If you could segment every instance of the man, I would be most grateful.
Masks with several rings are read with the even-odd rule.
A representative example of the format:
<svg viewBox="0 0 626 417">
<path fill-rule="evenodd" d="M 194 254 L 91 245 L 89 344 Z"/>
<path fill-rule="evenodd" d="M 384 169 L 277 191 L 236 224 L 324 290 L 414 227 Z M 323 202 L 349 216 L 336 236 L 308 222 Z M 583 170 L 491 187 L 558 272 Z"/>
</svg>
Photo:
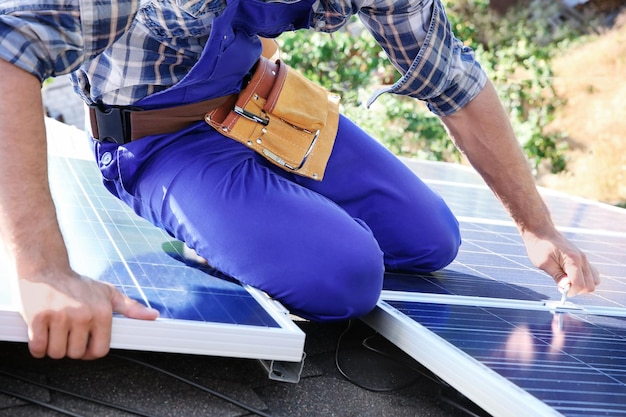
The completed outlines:
<svg viewBox="0 0 626 417">
<path fill-rule="evenodd" d="M 109 350 L 112 311 L 137 319 L 155 319 L 157 313 L 125 297 L 112 287 L 80 276 L 71 270 L 47 183 L 45 137 L 39 84 L 48 77 L 71 72 L 77 91 L 91 107 L 94 151 L 106 187 L 144 217 L 186 243 L 218 270 L 269 293 L 296 313 L 318 321 L 362 316 L 374 307 L 381 288 L 384 269 L 431 271 L 444 267 L 455 258 L 460 242 L 458 224 L 445 204 L 394 157 L 344 117 L 339 117 L 331 100 L 279 64 L 261 58 L 261 37 L 271 38 L 285 31 L 309 27 L 331 33 L 357 13 L 404 76 L 389 91 L 425 100 L 446 125 L 452 137 L 515 219 L 531 260 L 572 295 L 593 291 L 600 278 L 583 254 L 555 229 L 492 86 L 469 50 L 453 37 L 440 1 L 275 1 L 119 0 L 54 0 L 23 2 L 0 0 L 0 175 L 0 228 L 19 280 L 23 316 L 29 328 L 29 348 L 35 357 L 96 359 Z M 288 141 L 299 135 L 309 141 L 278 152 L 265 142 Z M 300 165 L 288 158 L 300 146 Z"/>
</svg>

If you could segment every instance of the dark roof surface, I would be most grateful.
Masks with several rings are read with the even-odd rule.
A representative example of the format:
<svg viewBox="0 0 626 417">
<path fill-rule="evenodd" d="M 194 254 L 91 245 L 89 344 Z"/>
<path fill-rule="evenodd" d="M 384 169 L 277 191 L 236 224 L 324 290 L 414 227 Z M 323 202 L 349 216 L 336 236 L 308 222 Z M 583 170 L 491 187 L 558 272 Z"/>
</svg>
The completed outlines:
<svg viewBox="0 0 626 417">
<path fill-rule="evenodd" d="M 445 401 L 455 394 L 427 376 L 412 369 L 420 367 L 361 322 L 320 324 L 299 321 L 299 325 L 307 335 L 305 351 L 307 355 L 300 382 L 296 384 L 272 381 L 258 361 L 252 360 L 145 352 L 113 351 L 105 359 L 90 361 L 32 359 L 24 343 L 0 343 L 0 390 L 14 392 L 25 397 L 84 416 L 131 416 L 135 414 L 98 404 L 89 399 L 102 400 L 138 410 L 149 416 L 247 416 L 256 414 L 191 385 L 135 361 L 139 361 L 162 369 L 241 402 L 247 406 L 273 416 L 380 416 L 399 417 L 407 416 L 439 417 L 464 415 Z M 0 394 L 0 416 L 20 417 L 55 416 L 63 414 L 9 395 Z M 16 376 L 82 395 L 90 399 L 74 398 L 67 394 L 19 380 Z M 336 361 L 350 380 L 340 373 Z"/>
</svg>

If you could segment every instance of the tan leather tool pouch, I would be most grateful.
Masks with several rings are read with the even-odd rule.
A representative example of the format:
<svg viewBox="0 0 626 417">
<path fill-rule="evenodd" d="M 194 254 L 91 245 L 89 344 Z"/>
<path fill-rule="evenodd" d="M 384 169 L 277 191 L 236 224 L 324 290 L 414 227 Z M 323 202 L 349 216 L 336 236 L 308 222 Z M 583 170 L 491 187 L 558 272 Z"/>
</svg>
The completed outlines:
<svg viewBox="0 0 626 417">
<path fill-rule="evenodd" d="M 337 131 L 339 116 L 339 98 L 308 80 L 279 60 L 273 62 L 261 57 L 249 82 L 236 99 L 207 114 L 205 120 L 219 132 L 250 147 L 274 164 L 290 172 L 318 180 L 323 178 L 326 165 L 332 150 Z"/>
</svg>

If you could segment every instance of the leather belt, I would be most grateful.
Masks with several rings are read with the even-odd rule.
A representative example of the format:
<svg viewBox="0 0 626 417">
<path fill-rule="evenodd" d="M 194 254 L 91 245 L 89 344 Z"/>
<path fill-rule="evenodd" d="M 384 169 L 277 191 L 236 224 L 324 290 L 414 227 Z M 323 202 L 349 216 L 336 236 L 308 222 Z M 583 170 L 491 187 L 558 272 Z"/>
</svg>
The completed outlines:
<svg viewBox="0 0 626 417">
<path fill-rule="evenodd" d="M 208 114 L 216 110 L 218 114 L 225 115 L 233 109 L 238 96 L 235 94 L 211 99 L 196 103 L 154 110 L 143 110 L 131 107 L 117 107 L 105 108 L 95 105 L 89 107 L 89 112 L 92 135 L 97 141 L 108 141 L 117 143 L 121 145 L 147 136 L 154 135 L 172 133 L 187 127 L 196 122 L 205 120 Z M 263 46 L 262 56 L 273 61 L 278 57 L 278 45 L 274 39 L 260 38 Z M 260 87 L 262 91 L 269 90 L 274 83 L 267 78 Z"/>
<path fill-rule="evenodd" d="M 237 95 L 229 95 L 190 104 L 154 110 L 143 110 L 130 107 L 115 107 L 103 109 L 99 106 L 89 106 L 89 112 L 92 135 L 96 140 L 101 141 L 115 142 L 121 145 L 148 136 L 175 132 L 205 119 L 206 114 L 222 106 L 233 108 L 229 105 Z"/>
</svg>

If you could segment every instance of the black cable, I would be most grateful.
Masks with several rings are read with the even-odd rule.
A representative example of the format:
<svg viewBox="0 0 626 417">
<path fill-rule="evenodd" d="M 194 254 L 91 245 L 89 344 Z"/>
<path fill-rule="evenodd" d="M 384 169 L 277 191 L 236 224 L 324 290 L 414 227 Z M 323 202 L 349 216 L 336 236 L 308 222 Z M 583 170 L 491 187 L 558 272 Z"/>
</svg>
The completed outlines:
<svg viewBox="0 0 626 417">
<path fill-rule="evenodd" d="M 419 381 L 419 375 L 406 383 L 395 386 L 382 388 L 369 386 L 359 382 L 345 372 L 339 362 L 339 355 L 343 339 L 352 327 L 352 321 L 349 321 L 346 329 L 342 332 L 337 341 L 335 353 L 335 365 L 340 374 L 347 380 L 353 384 L 363 389 L 373 392 L 389 392 L 401 390 L 410 387 Z M 434 379 L 410 364 L 406 363 L 405 361 L 401 362 L 396 358 L 370 346 L 366 343 L 374 336 L 369 336 L 362 341 L 362 346 L 371 351 L 389 359 L 393 362 L 403 365 L 408 365 L 412 371 L 413 371 L 432 380 Z M 435 382 L 440 383 L 441 381 L 435 379 Z"/>
<path fill-rule="evenodd" d="M 435 383 L 445 387 L 450 387 L 445 381 L 434 374 L 426 368 L 421 365 L 420 364 L 420 368 L 416 367 L 414 362 L 411 362 L 399 359 L 382 350 L 372 347 L 368 342 L 379 334 L 375 334 L 368 337 L 363 340 L 362 345 L 363 346 L 371 351 L 391 360 L 398 363 L 400 365 L 405 366 L 417 373 L 421 376 L 426 378 Z"/>
<path fill-rule="evenodd" d="M 341 346 L 343 339 L 348 332 L 352 326 L 352 321 L 348 321 L 348 325 L 344 331 L 340 335 L 338 339 L 336 344 L 335 355 L 335 364 L 336 368 L 341 375 L 348 381 L 353 384 L 359 387 L 368 391 L 375 392 L 390 392 L 396 390 L 396 387 L 390 387 L 382 388 L 369 386 L 359 382 L 355 379 L 347 374 L 343 369 L 339 362 L 339 354 Z M 411 384 L 415 382 L 416 381 L 411 381 Z"/>
<path fill-rule="evenodd" d="M 159 367 L 147 363 L 140 360 L 116 354 L 110 354 L 109 356 L 128 361 L 148 368 L 173 378 L 206 392 L 212 395 L 257 415 L 264 417 L 272 417 L 271 415 L 247 405 L 235 399 L 204 386 Z"/>
<path fill-rule="evenodd" d="M 469 417 L 485 417 L 486 415 L 482 409 L 480 414 L 478 414 L 468 408 L 470 406 L 478 407 L 466 397 L 461 394 L 444 380 L 421 365 L 423 371 L 415 367 L 412 362 L 401 360 L 379 349 L 373 347 L 369 345 L 369 341 L 379 334 L 375 334 L 364 339 L 362 343 L 363 346 L 391 360 L 396 361 L 403 365 L 408 367 L 415 372 L 437 384 L 445 390 L 439 393 L 439 399 L 455 409 L 464 413 Z M 455 396 L 460 397 L 461 398 L 455 399 L 450 396 L 446 396 L 446 391 L 450 392 Z M 469 403 L 465 406 L 461 402 Z"/>
<path fill-rule="evenodd" d="M 14 392 L 5 390 L 0 387 L 0 393 L 9 396 L 25 401 L 56 412 L 72 417 L 84 417 L 84 416 L 73 412 L 36 399 Z"/>
<path fill-rule="evenodd" d="M 441 394 L 440 398 L 441 400 L 455 409 L 464 413 L 470 417 L 483 417 L 490 416 L 482 410 L 480 414 L 477 413 L 471 410 L 467 407 L 463 405 L 458 401 L 447 397 Z M 469 405 L 475 406 L 473 407 L 478 407 L 473 402 Z M 468 402 L 469 402 L 468 398 L 462 397 Z M 455 390 L 455 394 L 459 394 L 458 391 Z"/>
<path fill-rule="evenodd" d="M 373 338 L 379 335 L 378 333 L 365 337 L 360 344 L 370 351 L 382 356 L 399 365 L 405 367 L 418 374 L 413 380 L 395 387 L 378 388 L 368 386 L 358 382 L 347 374 L 342 368 L 339 362 L 339 353 L 343 339 L 352 327 L 352 321 L 349 321 L 347 327 L 340 335 L 337 341 L 335 355 L 335 363 L 337 369 L 343 377 L 353 384 L 359 387 L 372 392 L 389 392 L 405 389 L 419 381 L 420 376 L 424 377 L 440 386 L 445 390 L 451 390 L 458 395 L 462 395 L 445 381 L 427 369 L 420 365 L 420 368 L 416 367 L 414 361 L 402 360 L 380 349 L 374 347 L 369 343 Z M 486 414 L 478 414 L 474 412 L 457 400 L 446 396 L 444 392 L 440 392 L 439 396 L 440 400 L 459 411 L 463 412 L 469 417 L 484 417 Z M 470 402 L 472 406 L 478 407 L 464 396 L 465 401 Z"/>
<path fill-rule="evenodd" d="M 485 417 L 486 415 L 482 409 L 480 414 L 478 414 L 468 408 L 470 406 L 478 407 L 466 397 L 461 394 L 444 380 L 421 365 L 422 370 L 414 366 L 414 362 L 411 362 L 399 359 L 382 350 L 375 348 L 369 344 L 369 341 L 378 335 L 378 333 L 368 337 L 363 340 L 362 345 L 370 350 L 383 356 L 393 361 L 396 361 L 402 365 L 406 366 L 415 372 L 437 384 L 445 390 L 439 393 L 439 399 L 450 406 L 470 417 Z M 451 391 L 454 396 L 460 396 L 460 399 L 455 399 L 450 396 L 446 396 L 446 391 Z M 462 405 L 462 401 L 470 404 Z"/>
<path fill-rule="evenodd" d="M 142 411 L 130 408 L 125 406 L 86 396 L 47 384 L 29 379 L 0 369 L 0 375 L 10 378 L 16 379 L 26 383 L 69 396 L 115 409 L 140 416 L 145 417 L 155 417 L 154 415 L 146 413 Z"/>
</svg>

